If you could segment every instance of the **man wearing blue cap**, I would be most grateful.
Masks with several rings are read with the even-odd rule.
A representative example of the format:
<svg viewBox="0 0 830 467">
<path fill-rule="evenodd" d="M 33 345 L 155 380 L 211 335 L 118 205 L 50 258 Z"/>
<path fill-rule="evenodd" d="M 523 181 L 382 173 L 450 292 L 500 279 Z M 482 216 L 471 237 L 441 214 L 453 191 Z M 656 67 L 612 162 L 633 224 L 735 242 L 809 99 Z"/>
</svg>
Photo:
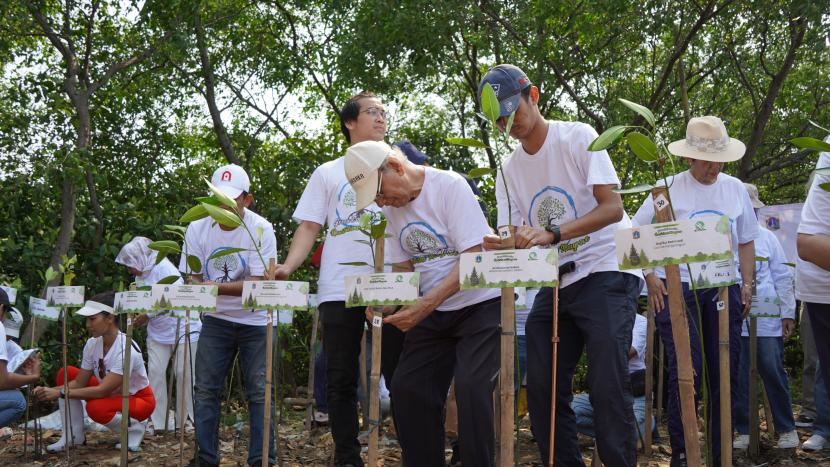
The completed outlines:
<svg viewBox="0 0 830 467">
<path fill-rule="evenodd" d="M 559 344 L 557 353 L 555 447 L 555 465 L 584 466 L 577 442 L 576 420 L 571 406 L 573 373 L 586 347 L 588 362 L 587 380 L 594 412 L 599 455 L 608 466 L 636 466 L 636 433 L 627 363 L 637 298 L 642 285 L 642 276 L 620 272 L 615 257 L 614 230 L 631 226 L 618 194 L 613 191 L 620 183 L 607 152 L 588 152 L 587 147 L 598 136 L 593 128 L 583 123 L 545 120 L 538 108 L 539 92 L 522 70 L 512 65 L 499 65 L 488 71 L 480 83 L 479 93 L 488 82 L 499 99 L 501 110 L 498 126 L 503 132 L 508 115 L 516 112 L 509 135 L 521 142 L 503 165 L 504 180 L 495 181 L 499 226 L 516 225 L 516 249 L 548 244 L 559 248 L 561 262 L 574 261 L 576 270 L 560 278 L 559 307 Z M 526 323 L 528 407 L 531 415 L 531 427 L 546 464 L 549 456 L 551 393 L 553 289 L 544 287 L 538 294 Z M 484 239 L 484 249 L 502 249 L 500 237 L 488 234 Z"/>
</svg>

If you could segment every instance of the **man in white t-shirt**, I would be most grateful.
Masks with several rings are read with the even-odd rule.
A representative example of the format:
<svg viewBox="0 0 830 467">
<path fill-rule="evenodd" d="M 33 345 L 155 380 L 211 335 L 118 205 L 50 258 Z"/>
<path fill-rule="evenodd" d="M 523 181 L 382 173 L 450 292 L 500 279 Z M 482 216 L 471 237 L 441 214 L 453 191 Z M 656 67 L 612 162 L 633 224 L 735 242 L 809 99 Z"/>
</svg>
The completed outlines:
<svg viewBox="0 0 830 467">
<path fill-rule="evenodd" d="M 392 389 L 396 425 L 405 466 L 445 466 L 443 411 L 449 386 L 454 377 L 457 402 L 462 465 L 485 467 L 495 465 L 494 432 L 492 394 L 498 369 L 498 335 L 500 315 L 500 292 L 496 289 L 459 289 L 459 254 L 480 251 L 483 236 L 491 231 L 466 180 L 456 173 L 413 164 L 399 151 L 382 142 L 364 141 L 349 148 L 344 160 L 345 174 L 356 193 L 357 208 L 362 208 L 376 201 L 388 219 L 387 234 L 392 235 L 386 243 L 386 259 L 393 264 L 393 272 L 419 272 L 421 297 L 415 304 L 405 306 L 384 319 L 384 323 L 393 325 L 407 333 Z"/>
<path fill-rule="evenodd" d="M 11 306 L 6 290 L 0 289 L 0 428 L 9 426 L 24 413 L 26 406 L 26 401 L 19 388 L 26 385 L 36 383 L 39 378 L 40 363 L 39 358 L 21 374 L 9 372 L 7 366 L 12 357 L 7 353 L 6 338 L 6 332 L 3 321 Z"/>
<path fill-rule="evenodd" d="M 815 173 L 801 215 L 801 222 L 798 228 L 797 247 L 799 256 L 796 267 L 796 298 L 804 302 L 811 322 L 819 361 L 815 391 L 817 417 L 813 425 L 814 435 L 801 446 L 806 450 L 818 450 L 830 447 L 830 406 L 827 395 L 830 391 L 830 341 L 827 337 L 830 333 L 830 253 L 830 193 L 826 188 L 830 180 L 830 175 Z M 816 168 L 830 168 L 830 152 L 821 152 Z M 830 142 L 830 136 L 824 140 Z"/>
<path fill-rule="evenodd" d="M 503 166 L 504 181 L 499 173 L 496 182 L 499 226 L 509 225 L 519 226 L 516 233 L 516 248 L 527 248 L 539 245 L 558 245 L 561 262 L 574 261 L 576 270 L 561 277 L 559 299 L 559 341 L 557 359 L 555 464 L 582 465 L 574 414 L 570 407 L 573 373 L 585 347 L 588 358 L 588 383 L 594 404 L 598 446 L 601 457 L 608 465 L 632 466 L 636 465 L 636 430 L 629 387 L 628 358 L 637 299 L 642 279 L 635 274 L 619 272 L 615 254 L 614 231 L 630 225 L 619 194 L 612 192 L 620 183 L 607 152 L 588 152 L 586 148 L 597 135 L 591 126 L 578 122 L 546 121 L 538 109 L 539 92 L 523 71 L 512 65 L 497 65 L 482 78 L 479 90 L 488 82 L 497 93 L 501 109 L 500 128 L 504 129 L 508 116 L 515 111 L 515 118 L 509 134 L 520 142 Z M 531 428 L 538 443 L 543 463 L 548 463 L 550 436 L 553 290 L 544 287 L 537 296 L 526 324 L 528 407 L 531 417 Z M 499 236 L 491 235 L 484 238 L 484 249 L 502 249 Z"/>
<path fill-rule="evenodd" d="M 292 216 L 298 224 L 285 262 L 277 268 L 277 279 L 285 279 L 305 262 L 322 227 L 327 225 L 317 292 L 324 338 L 323 347 L 326 361 L 327 399 L 330 427 L 335 446 L 335 465 L 363 466 L 358 439 L 357 394 L 356 389 L 359 379 L 359 364 L 360 344 L 365 325 L 365 307 L 345 307 L 344 276 L 374 272 L 373 267 L 344 265 L 340 263 L 359 262 L 373 264 L 373 254 L 368 246 L 357 242 L 366 238 L 358 231 L 360 217 L 365 213 L 379 211 L 374 203 L 357 209 L 356 197 L 344 174 L 343 156 L 316 167 Z M 382 141 L 386 133 L 387 113 L 380 99 L 370 92 L 361 92 L 347 100 L 340 112 L 340 127 L 348 143 L 352 145 L 365 141 Z M 393 374 L 400 354 L 404 335 L 393 326 L 383 326 L 381 371 L 388 386 L 393 385 Z"/>
<path fill-rule="evenodd" d="M 211 466 L 220 465 L 219 450 L 220 395 L 235 355 L 238 350 L 248 405 L 250 434 L 248 465 L 260 465 L 263 454 L 262 437 L 264 410 L 265 381 L 266 335 L 267 316 L 265 310 L 251 310 L 243 307 L 241 296 L 244 280 L 263 280 L 267 266 L 266 262 L 277 255 L 276 240 L 272 225 L 264 218 L 247 208 L 253 200 L 248 175 L 242 167 L 230 163 L 217 169 L 211 179 L 212 184 L 236 202 L 247 230 L 241 226 L 234 228 L 223 226 L 207 216 L 188 225 L 183 252 L 198 257 L 202 265 L 201 273 L 190 275 L 193 282 L 218 285 L 217 312 L 203 315 L 195 366 L 194 411 L 198 450 L 190 465 Z M 271 431 L 268 452 L 269 463 L 275 463 L 274 439 Z M 184 273 L 190 272 L 186 256 L 182 254 L 178 269 Z M 232 248 L 242 248 L 243 251 L 212 258 L 214 254 Z M 274 425 L 272 412 L 272 430 Z"/>
</svg>

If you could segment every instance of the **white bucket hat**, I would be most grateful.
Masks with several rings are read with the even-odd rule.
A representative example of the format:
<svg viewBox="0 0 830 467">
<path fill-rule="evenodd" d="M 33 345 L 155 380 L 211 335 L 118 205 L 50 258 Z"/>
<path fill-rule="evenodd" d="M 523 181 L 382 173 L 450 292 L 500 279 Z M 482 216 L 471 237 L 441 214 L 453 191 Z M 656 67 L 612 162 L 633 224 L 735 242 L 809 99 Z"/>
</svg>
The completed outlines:
<svg viewBox="0 0 830 467">
<path fill-rule="evenodd" d="M 673 142 L 668 145 L 668 149 L 672 154 L 682 157 L 707 161 L 724 163 L 738 160 L 743 157 L 746 147 L 741 141 L 729 137 L 724 124 L 720 118 L 713 116 L 691 118 L 687 126 L 685 139 Z"/>
<path fill-rule="evenodd" d="M 356 210 L 362 210 L 374 202 L 380 188 L 381 180 L 379 170 L 388 155 L 393 153 L 392 147 L 381 141 L 364 141 L 348 147 L 344 161 L 344 168 L 346 177 L 356 194 Z"/>
</svg>

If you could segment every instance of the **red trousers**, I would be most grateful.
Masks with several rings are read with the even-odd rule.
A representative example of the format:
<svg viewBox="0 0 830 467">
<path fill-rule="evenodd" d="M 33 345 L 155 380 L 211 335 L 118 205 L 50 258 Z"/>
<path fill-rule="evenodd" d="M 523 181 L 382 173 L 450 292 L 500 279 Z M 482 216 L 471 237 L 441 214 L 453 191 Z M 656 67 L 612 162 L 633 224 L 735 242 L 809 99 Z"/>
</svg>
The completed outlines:
<svg viewBox="0 0 830 467">
<path fill-rule="evenodd" d="M 122 404 L 122 396 L 111 396 L 103 398 L 87 400 L 86 410 L 91 419 L 100 424 L 105 424 L 111 421 L 117 412 L 121 412 Z M 149 418 L 155 407 L 155 399 L 151 388 L 148 386 L 133 395 L 129 395 L 129 414 L 131 418 L 141 421 Z M 75 379 L 80 371 L 80 369 L 74 366 L 68 366 L 69 379 L 71 381 Z M 86 387 L 93 387 L 99 385 L 99 381 L 95 376 L 91 376 Z M 60 368 L 57 375 L 57 384 L 62 385 L 64 381 L 64 375 L 63 368 Z"/>
</svg>

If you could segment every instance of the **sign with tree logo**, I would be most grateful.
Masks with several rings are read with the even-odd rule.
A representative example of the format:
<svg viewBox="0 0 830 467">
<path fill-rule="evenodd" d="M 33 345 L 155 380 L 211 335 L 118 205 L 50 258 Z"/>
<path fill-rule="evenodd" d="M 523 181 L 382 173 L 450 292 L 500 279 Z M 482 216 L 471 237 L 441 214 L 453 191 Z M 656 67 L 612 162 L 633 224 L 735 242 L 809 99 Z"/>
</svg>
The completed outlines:
<svg viewBox="0 0 830 467">
<path fill-rule="evenodd" d="M 138 291 L 131 291 L 119 292 L 115 294 L 114 304 L 115 314 L 123 314 L 127 313 L 138 314 L 151 313 L 159 310 L 153 308 L 152 292 L 149 290 L 142 290 Z"/>
<path fill-rule="evenodd" d="M 17 289 L 13 287 L 0 285 L 0 289 L 4 290 L 6 293 L 8 297 L 10 303 L 13 304 L 17 301 L 16 300 Z"/>
<path fill-rule="evenodd" d="M 360 306 L 401 305 L 413 304 L 418 300 L 420 272 L 401 272 L 399 273 L 383 273 L 349 276 L 345 277 L 346 303 L 347 307 Z"/>
<path fill-rule="evenodd" d="M 34 297 L 30 297 L 29 302 L 29 309 L 31 314 L 35 317 L 52 321 L 59 321 L 61 312 L 60 308 L 47 306 L 47 300 Z"/>
<path fill-rule="evenodd" d="M 558 250 L 554 248 L 547 249 L 538 248 L 509 250 L 467 253 L 460 255 L 460 289 L 487 288 L 534 287 L 552 287 L 558 285 Z"/>
<path fill-rule="evenodd" d="M 627 229 L 622 229 L 615 232 L 616 251 L 620 269 L 631 269 L 650 268 L 672 264 L 698 263 L 722 260 L 732 260 L 733 256 L 730 244 L 730 222 L 728 216 L 707 216 L 694 219 L 653 224 Z"/>
<path fill-rule="evenodd" d="M 84 304 L 84 286 L 56 286 L 47 288 L 47 306 L 52 307 L 82 307 Z"/>
<path fill-rule="evenodd" d="M 308 301 L 309 283 L 298 281 L 244 281 L 242 294 L 243 300 L 243 308 L 254 310 L 308 310 Z"/>
<path fill-rule="evenodd" d="M 152 308 L 157 311 L 170 310 L 185 310 L 210 313 L 216 312 L 216 304 L 218 292 L 218 287 L 213 285 L 176 285 L 156 284 L 152 286 Z"/>
</svg>

